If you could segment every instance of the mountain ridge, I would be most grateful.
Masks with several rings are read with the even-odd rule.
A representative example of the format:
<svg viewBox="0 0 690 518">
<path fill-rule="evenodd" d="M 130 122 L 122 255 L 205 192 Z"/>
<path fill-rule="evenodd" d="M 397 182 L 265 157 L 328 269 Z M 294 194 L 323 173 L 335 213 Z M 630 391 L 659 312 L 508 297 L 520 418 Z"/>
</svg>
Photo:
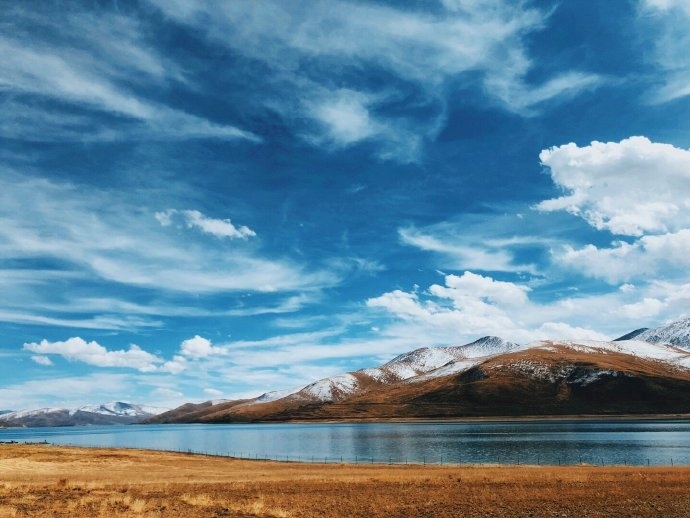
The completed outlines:
<svg viewBox="0 0 690 518">
<path fill-rule="evenodd" d="M 613 412 L 647 413 L 656 411 L 690 413 L 690 396 L 676 397 L 674 390 L 690 394 L 690 319 L 652 329 L 636 330 L 614 341 L 574 340 L 554 341 L 544 340 L 521 345 L 491 335 L 462 346 L 424 347 L 399 355 L 382 365 L 318 380 L 300 389 L 268 393 L 250 400 L 230 401 L 214 406 L 192 405 L 153 417 L 147 422 L 227 422 L 383 418 L 412 418 L 515 415 L 525 412 L 538 415 L 558 415 L 564 412 L 609 414 Z M 609 406 L 596 400 L 597 392 L 616 403 Z M 492 394 L 494 399 L 478 397 L 478 392 Z M 435 399 L 431 394 L 447 394 Z M 642 340 L 643 335 L 656 342 Z M 512 407 L 500 402 L 512 401 Z M 531 387 L 532 392 L 523 390 L 525 386 Z"/>
<path fill-rule="evenodd" d="M 71 426 L 76 425 L 99 425 L 122 424 L 134 424 L 158 414 L 168 411 L 170 409 L 129 403 L 117 401 L 95 405 L 86 405 L 78 408 L 50 407 L 28 410 L 14 411 L 0 414 L 0 426 L 13 427 Z"/>
</svg>

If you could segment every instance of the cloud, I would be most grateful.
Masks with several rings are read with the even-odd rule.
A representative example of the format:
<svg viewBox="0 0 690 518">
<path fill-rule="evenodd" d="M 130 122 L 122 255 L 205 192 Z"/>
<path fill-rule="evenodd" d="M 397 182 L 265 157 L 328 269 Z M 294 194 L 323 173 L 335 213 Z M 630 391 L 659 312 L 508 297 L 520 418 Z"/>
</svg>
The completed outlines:
<svg viewBox="0 0 690 518">
<path fill-rule="evenodd" d="M 45 356 L 37 355 L 32 355 L 31 358 L 33 361 L 40 365 L 47 366 L 52 366 L 53 364 L 49 357 Z"/>
<path fill-rule="evenodd" d="M 601 248 L 591 244 L 578 249 L 568 246 L 554 254 L 557 262 L 581 271 L 591 277 L 603 279 L 611 283 L 625 282 L 637 279 L 649 280 L 661 277 L 674 278 L 686 276 L 690 260 L 687 253 L 690 248 L 690 229 L 685 229 L 678 232 L 659 235 L 644 236 L 631 243 L 621 241 L 615 242 L 610 248 Z"/>
<path fill-rule="evenodd" d="M 215 398 L 223 396 L 225 394 L 221 391 L 213 388 L 204 388 L 204 393 L 210 396 Z"/>
<path fill-rule="evenodd" d="M 165 211 L 156 212 L 154 216 L 162 226 L 170 226 L 175 218 L 179 218 L 185 223 L 188 228 L 196 228 L 205 233 L 220 238 L 227 238 L 231 239 L 235 238 L 246 239 L 257 235 L 254 231 L 245 226 L 235 227 L 229 219 L 216 219 L 207 217 L 197 210 L 181 210 L 169 209 Z"/>
<path fill-rule="evenodd" d="M 527 7 L 525 3 L 498 0 L 454 5 L 446 2 L 432 12 L 375 3 L 334 1 L 297 7 L 274 1 L 237 5 L 225 2 L 185 3 L 160 0 L 150 0 L 168 17 L 205 35 L 210 45 L 221 45 L 244 57 L 264 63 L 270 81 L 264 81 L 266 106 L 294 123 L 312 122 L 301 134 L 312 144 L 346 146 L 369 140 L 376 141 L 379 158 L 407 162 L 417 159 L 425 139 L 434 139 L 445 124 L 447 93 L 478 88 L 497 105 L 515 113 L 532 114 L 542 102 L 566 99 L 598 85 L 602 80 L 596 75 L 581 71 L 560 71 L 538 83 L 527 80 L 532 64 L 525 37 L 545 26 L 549 13 Z M 385 89 L 362 80 L 360 71 L 365 68 L 375 71 L 385 82 Z"/>
<path fill-rule="evenodd" d="M 18 4 L 12 8 L 12 30 L 5 33 L 12 35 L 0 37 L 0 72 L 2 88 L 14 97 L 15 109 L 10 112 L 10 120 L 2 128 L 6 137 L 20 136 L 37 141 L 77 137 L 80 141 L 92 139 L 130 139 L 137 135 L 163 139 L 198 138 L 242 139 L 257 142 L 260 138 L 231 124 L 217 123 L 174 107 L 152 101 L 142 92 L 151 87 L 160 88 L 171 82 L 185 82 L 184 76 L 178 67 L 160 55 L 147 44 L 147 29 L 139 19 L 101 10 L 52 13 L 48 6 L 35 10 Z M 114 119 L 107 130 L 103 130 L 103 113 L 125 118 Z M 44 34 L 40 40 L 33 36 L 38 29 Z M 36 131 L 37 127 L 54 131 Z"/>
<path fill-rule="evenodd" d="M 225 350 L 222 348 L 213 346 L 211 341 L 196 334 L 193 338 L 184 340 L 181 344 L 180 349 L 180 354 L 185 357 L 195 359 L 199 359 L 208 357 L 214 355 L 224 354 Z"/>
<path fill-rule="evenodd" d="M 529 237 L 522 242 L 506 240 L 501 237 L 490 237 L 487 233 L 491 231 L 486 224 L 474 224 L 467 220 L 460 222 L 448 222 L 421 229 L 410 226 L 398 229 L 399 238 L 402 243 L 419 249 L 437 254 L 441 257 L 440 267 L 462 270 L 466 269 L 502 272 L 514 272 L 518 271 L 533 272 L 535 266 L 527 264 L 516 264 L 514 253 L 514 245 L 523 245 L 528 243 Z"/>
<path fill-rule="evenodd" d="M 0 193 L 0 217 L 4 218 L 0 231 L 0 253 L 6 258 L 31 264 L 38 258 L 43 258 L 43 264 L 60 264 L 59 271 L 68 283 L 70 274 L 82 279 L 181 293 L 265 292 L 269 293 L 313 290 L 339 283 L 339 272 L 300 265 L 288 259 L 264 256 L 256 246 L 243 246 L 244 238 L 232 248 L 187 236 L 183 239 L 164 230 L 153 218 L 153 213 L 141 208 L 137 197 L 92 189 L 87 193 L 71 184 L 0 170 L 0 179 L 6 187 Z M 245 227 L 233 227 L 229 221 L 208 219 L 199 212 L 181 214 L 185 221 L 207 233 L 224 236 L 250 236 L 252 231 Z M 44 303 L 46 294 L 25 274 L 25 282 L 15 277 L 14 289 Z"/>
<path fill-rule="evenodd" d="M 444 285 L 432 284 L 425 293 L 397 290 L 366 300 L 367 307 L 387 313 L 395 320 L 381 327 L 381 336 L 403 340 L 408 344 L 443 345 L 467 343 L 486 335 L 500 336 L 506 339 L 523 343 L 543 339 L 606 339 L 610 338 L 596 328 L 602 328 L 612 301 L 611 295 L 597 297 L 565 298 L 554 304 L 537 304 L 529 298 L 530 288 L 517 283 L 501 281 L 467 271 L 462 276 L 446 275 Z M 582 322 L 582 326 L 566 322 Z"/>
<path fill-rule="evenodd" d="M 111 351 L 94 341 L 88 342 L 79 337 L 72 337 L 65 341 L 50 342 L 44 339 L 39 343 L 25 343 L 22 349 L 42 355 L 55 354 L 71 361 L 80 361 L 90 365 L 101 367 L 115 367 L 130 368 L 145 372 L 152 372 L 157 370 L 158 366 L 163 360 L 145 351 L 135 344 L 130 345 L 129 350 L 117 350 Z"/>
<path fill-rule="evenodd" d="M 3 403 L 3 408 L 9 408 L 14 410 L 33 409 L 49 406 L 57 406 L 71 408 L 75 408 L 89 403 L 93 404 L 111 401 L 114 394 L 120 394 L 123 398 L 132 390 L 134 379 L 129 375 L 125 374 L 100 372 L 81 376 L 55 376 L 52 372 L 50 377 L 43 379 L 35 379 L 13 384 L 4 384 L 0 388 L 0 399 Z M 149 404 L 151 401 L 140 401 Z"/>
<path fill-rule="evenodd" d="M 344 90 L 336 93 L 331 99 L 326 99 L 314 105 L 311 112 L 313 117 L 326 126 L 329 138 L 338 145 L 348 145 L 366 139 L 379 131 L 376 124 L 369 115 L 366 96 L 358 92 Z"/>
<path fill-rule="evenodd" d="M 565 196 L 544 201 L 536 205 L 536 209 L 547 212 L 564 210 L 581 217 L 598 230 L 607 230 L 615 234 L 630 236 L 640 236 L 647 233 L 662 233 L 690 226 L 690 203 L 678 194 L 690 191 L 690 150 L 679 149 L 668 144 L 654 143 L 645 137 L 631 137 L 618 142 L 603 143 L 595 141 L 588 146 L 580 147 L 572 143 L 544 150 L 540 154 L 541 163 L 548 168 L 555 184 L 567 192 Z"/>
<path fill-rule="evenodd" d="M 659 80 L 664 84 L 651 90 L 648 100 L 653 104 L 670 102 L 690 95 L 690 57 L 686 51 L 690 46 L 690 35 L 687 28 L 690 23 L 690 4 L 685 0 L 639 0 L 638 5 L 640 32 L 649 35 L 649 45 L 652 49 L 651 60 L 658 70 L 655 79 Z"/>
</svg>

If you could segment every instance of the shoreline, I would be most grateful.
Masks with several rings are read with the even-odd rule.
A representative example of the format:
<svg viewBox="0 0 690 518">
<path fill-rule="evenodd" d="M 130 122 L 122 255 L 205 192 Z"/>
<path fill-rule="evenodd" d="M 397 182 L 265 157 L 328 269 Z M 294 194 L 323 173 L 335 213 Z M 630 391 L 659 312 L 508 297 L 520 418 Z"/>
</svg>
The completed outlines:
<svg viewBox="0 0 690 518">
<path fill-rule="evenodd" d="M 557 466 L 399 465 L 310 464 L 294 462 L 254 461 L 150 450 L 69 447 L 50 445 L 7 444 L 0 447 L 0 517 L 52 515 L 120 517 L 157 514 L 172 517 L 193 516 L 294 517 L 339 516 L 385 517 L 394 516 L 577 516 L 588 515 L 687 516 L 690 503 L 687 487 L 690 477 L 690 467 Z"/>
</svg>

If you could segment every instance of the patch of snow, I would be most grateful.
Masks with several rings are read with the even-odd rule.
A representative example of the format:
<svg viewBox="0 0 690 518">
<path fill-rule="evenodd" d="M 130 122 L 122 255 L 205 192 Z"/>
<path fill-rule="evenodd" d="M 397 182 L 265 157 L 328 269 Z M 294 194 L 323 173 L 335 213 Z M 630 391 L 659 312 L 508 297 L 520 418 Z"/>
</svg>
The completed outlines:
<svg viewBox="0 0 690 518">
<path fill-rule="evenodd" d="M 351 374 L 348 373 L 320 380 L 309 385 L 300 391 L 301 394 L 313 397 L 320 401 L 326 402 L 335 400 L 343 396 L 353 394 L 356 390 L 358 385 L 357 378 Z"/>
<path fill-rule="evenodd" d="M 647 330 L 636 336 L 636 340 L 644 341 L 656 344 L 666 343 L 686 349 L 690 349 L 690 318 L 689 318 L 670 323 L 670 324 Z"/>
<path fill-rule="evenodd" d="M 294 388 L 267 392 L 255 399 L 252 403 L 265 403 L 275 401 L 294 394 L 300 391 L 304 387 L 297 387 L 299 388 Z"/>
<path fill-rule="evenodd" d="M 69 412 L 70 409 L 58 407 L 48 407 L 44 408 L 28 410 L 24 410 L 12 412 L 0 415 L 0 420 L 7 421 L 18 419 L 22 419 L 27 417 L 31 417 L 49 414 L 54 413 L 65 412 Z"/>
</svg>

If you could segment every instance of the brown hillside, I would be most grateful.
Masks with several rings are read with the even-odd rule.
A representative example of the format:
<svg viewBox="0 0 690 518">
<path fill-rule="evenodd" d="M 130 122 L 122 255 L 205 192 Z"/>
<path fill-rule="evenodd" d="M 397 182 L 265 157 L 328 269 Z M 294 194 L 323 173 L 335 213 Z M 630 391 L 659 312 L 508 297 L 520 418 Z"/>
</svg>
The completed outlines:
<svg viewBox="0 0 690 518">
<path fill-rule="evenodd" d="M 580 352 L 558 344 L 541 347 L 495 356 L 462 373 L 436 378 L 404 381 L 389 385 L 378 383 L 358 373 L 354 373 L 360 382 L 360 391 L 354 395 L 336 402 L 323 402 L 292 396 L 263 404 L 236 402 L 196 409 L 179 417 L 159 415 L 160 422 L 240 422 L 314 420 L 368 420 L 372 419 L 447 418 L 498 416 L 596 415 L 690 413 L 690 372 L 667 363 L 609 351 Z"/>
</svg>

